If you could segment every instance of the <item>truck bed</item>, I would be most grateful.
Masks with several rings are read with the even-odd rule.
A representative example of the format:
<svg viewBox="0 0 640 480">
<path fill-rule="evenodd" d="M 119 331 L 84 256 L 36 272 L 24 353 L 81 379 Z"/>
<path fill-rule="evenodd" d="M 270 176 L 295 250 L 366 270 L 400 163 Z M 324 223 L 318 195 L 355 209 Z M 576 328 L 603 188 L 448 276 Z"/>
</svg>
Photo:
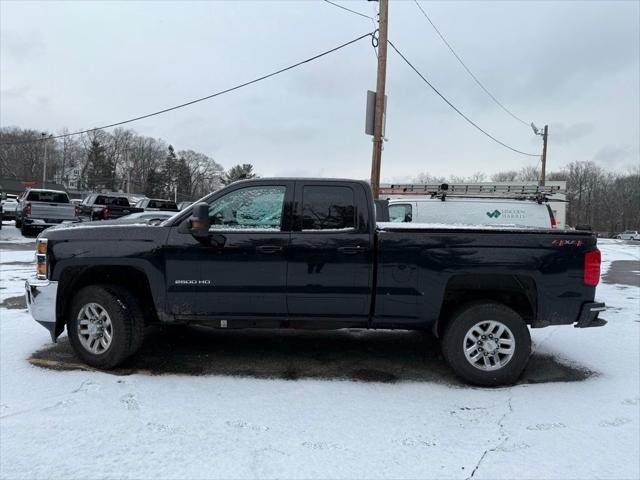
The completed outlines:
<svg viewBox="0 0 640 480">
<path fill-rule="evenodd" d="M 596 287 L 583 284 L 585 253 L 596 249 L 596 239 L 591 232 L 564 230 L 508 228 L 467 228 L 448 225 L 379 223 L 377 235 L 378 259 L 375 318 L 381 324 L 402 311 L 408 325 L 421 321 L 434 322 L 443 315 L 441 311 L 449 300 L 453 306 L 459 301 L 473 299 L 474 291 L 485 297 L 493 285 L 496 291 L 514 291 L 514 297 L 523 293 L 535 310 L 531 313 L 531 325 L 536 328 L 552 324 L 570 324 L 577 321 L 585 299 L 593 300 Z M 465 295 L 456 300 L 457 292 Z"/>
</svg>

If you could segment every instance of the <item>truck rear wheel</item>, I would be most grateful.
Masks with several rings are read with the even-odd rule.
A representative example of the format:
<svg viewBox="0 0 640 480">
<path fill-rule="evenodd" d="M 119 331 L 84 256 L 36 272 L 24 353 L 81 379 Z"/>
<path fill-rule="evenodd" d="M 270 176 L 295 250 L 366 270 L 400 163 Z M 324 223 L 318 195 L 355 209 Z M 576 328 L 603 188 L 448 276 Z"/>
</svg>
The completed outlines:
<svg viewBox="0 0 640 480">
<path fill-rule="evenodd" d="M 531 340 L 528 328 L 522 317 L 512 309 L 502 304 L 491 302 L 468 304 L 454 313 L 445 330 L 442 340 L 442 351 L 447 361 L 456 374 L 467 382 L 481 386 L 496 386 L 513 384 L 518 380 L 528 361 L 531 351 Z"/>
<path fill-rule="evenodd" d="M 138 300 L 123 288 L 111 285 L 93 285 L 84 288 L 77 294 L 73 300 L 67 322 L 67 328 L 70 342 L 77 355 L 86 363 L 91 366 L 102 369 L 111 369 L 121 364 L 138 350 L 142 342 L 144 331 L 144 319 Z"/>
<path fill-rule="evenodd" d="M 32 229 L 27 226 L 27 225 L 23 223 L 22 222 L 20 226 L 21 234 L 22 236 L 27 237 L 32 236 Z"/>
</svg>

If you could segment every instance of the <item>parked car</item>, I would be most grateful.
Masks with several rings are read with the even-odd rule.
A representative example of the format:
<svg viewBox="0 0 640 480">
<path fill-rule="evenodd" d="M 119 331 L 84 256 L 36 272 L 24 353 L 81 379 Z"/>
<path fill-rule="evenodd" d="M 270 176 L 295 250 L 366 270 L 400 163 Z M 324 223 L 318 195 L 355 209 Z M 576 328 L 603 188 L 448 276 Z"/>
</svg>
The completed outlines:
<svg viewBox="0 0 640 480">
<path fill-rule="evenodd" d="M 6 194 L 1 201 L 2 211 L 2 220 L 15 220 L 18 207 L 17 195 Z"/>
<path fill-rule="evenodd" d="M 194 203 L 190 201 L 184 201 L 179 203 L 178 204 L 178 210 L 181 211 L 187 208 Z"/>
<path fill-rule="evenodd" d="M 79 206 L 79 214 L 82 220 L 88 221 L 116 219 L 130 214 L 143 211 L 142 209 L 131 206 L 127 197 L 119 194 L 91 194 L 85 198 Z"/>
<path fill-rule="evenodd" d="M 26 281 L 26 300 L 32 316 L 50 331 L 53 341 L 67 328 L 69 340 L 77 355 L 87 364 L 104 369 L 115 368 L 138 350 L 143 340 L 145 324 L 199 323 L 218 328 L 290 327 L 316 329 L 357 328 L 430 330 L 439 338 L 445 358 L 454 371 L 467 382 L 482 385 L 498 385 L 516 382 L 532 353 L 529 329 L 552 325 L 601 326 L 607 322 L 597 317 L 606 306 L 594 300 L 600 273 L 600 255 L 593 232 L 522 228 L 501 229 L 441 227 L 425 228 L 409 223 L 376 223 L 372 191 L 364 181 L 317 179 L 253 179 L 233 183 L 154 228 L 140 225 L 78 225 L 49 231 L 37 239 L 37 276 Z"/>
<path fill-rule="evenodd" d="M 136 207 L 144 210 L 145 211 L 171 211 L 175 212 L 179 211 L 178 205 L 173 201 L 161 199 L 150 199 L 146 198 L 136 203 Z"/>
<path fill-rule="evenodd" d="M 640 233 L 637 231 L 628 230 L 619 234 L 615 237 L 616 239 L 627 240 L 640 240 Z"/>
<path fill-rule="evenodd" d="M 43 189 L 28 189 L 18 197 L 18 205 L 16 215 L 16 228 L 20 228 L 23 236 L 29 236 L 39 232 L 51 226 L 65 223 L 78 222 L 79 208 L 70 203 L 67 193 L 63 191 Z"/>
<path fill-rule="evenodd" d="M 389 200 L 389 213 L 391 222 L 454 225 L 489 226 L 507 226 L 545 228 L 556 228 L 556 222 L 553 212 L 548 204 L 530 200 L 522 200 L 491 198 L 446 197 L 445 201 L 435 198 L 395 198 Z"/>
</svg>

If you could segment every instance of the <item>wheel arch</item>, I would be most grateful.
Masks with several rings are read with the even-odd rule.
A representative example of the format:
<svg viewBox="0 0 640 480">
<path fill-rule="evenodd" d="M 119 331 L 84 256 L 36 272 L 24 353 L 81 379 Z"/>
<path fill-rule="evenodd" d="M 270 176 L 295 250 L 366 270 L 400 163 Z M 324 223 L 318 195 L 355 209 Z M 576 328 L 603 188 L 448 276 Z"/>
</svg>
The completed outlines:
<svg viewBox="0 0 640 480">
<path fill-rule="evenodd" d="M 447 283 L 444 293 L 439 315 L 433 329 L 436 336 L 440 337 L 452 315 L 463 306 L 473 303 L 490 301 L 506 305 L 515 311 L 530 325 L 534 323 L 537 316 L 537 288 L 535 280 L 531 277 L 526 275 L 492 274 L 464 274 L 452 276 Z"/>
<path fill-rule="evenodd" d="M 75 265 L 66 267 L 60 272 L 56 308 L 56 320 L 55 337 L 59 336 L 65 328 L 65 324 L 74 298 L 78 291 L 87 286 L 103 284 L 117 285 L 130 291 L 139 301 L 143 311 L 146 323 L 155 323 L 159 322 L 158 311 L 158 305 L 163 300 L 155 297 L 147 274 L 140 266 L 126 265 Z"/>
</svg>

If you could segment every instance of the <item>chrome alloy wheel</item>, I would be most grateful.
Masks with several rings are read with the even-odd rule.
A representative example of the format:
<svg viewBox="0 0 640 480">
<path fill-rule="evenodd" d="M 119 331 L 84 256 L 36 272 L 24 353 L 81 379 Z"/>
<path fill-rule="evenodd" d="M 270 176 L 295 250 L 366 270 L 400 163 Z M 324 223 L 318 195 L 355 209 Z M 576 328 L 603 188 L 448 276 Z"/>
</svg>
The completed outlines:
<svg viewBox="0 0 640 480">
<path fill-rule="evenodd" d="M 516 345 L 514 335 L 508 327 L 499 321 L 491 320 L 479 322 L 469 329 L 464 338 L 463 343 L 463 347 L 466 359 L 474 367 L 484 371 L 492 371 L 497 370 L 505 366 L 512 358 L 514 354 Z"/>
<path fill-rule="evenodd" d="M 112 342 L 113 330 L 113 324 L 105 308 L 96 303 L 87 303 L 80 310 L 77 317 L 77 325 L 78 337 L 82 346 L 91 353 L 98 355 L 104 353 L 110 346 Z"/>
</svg>

